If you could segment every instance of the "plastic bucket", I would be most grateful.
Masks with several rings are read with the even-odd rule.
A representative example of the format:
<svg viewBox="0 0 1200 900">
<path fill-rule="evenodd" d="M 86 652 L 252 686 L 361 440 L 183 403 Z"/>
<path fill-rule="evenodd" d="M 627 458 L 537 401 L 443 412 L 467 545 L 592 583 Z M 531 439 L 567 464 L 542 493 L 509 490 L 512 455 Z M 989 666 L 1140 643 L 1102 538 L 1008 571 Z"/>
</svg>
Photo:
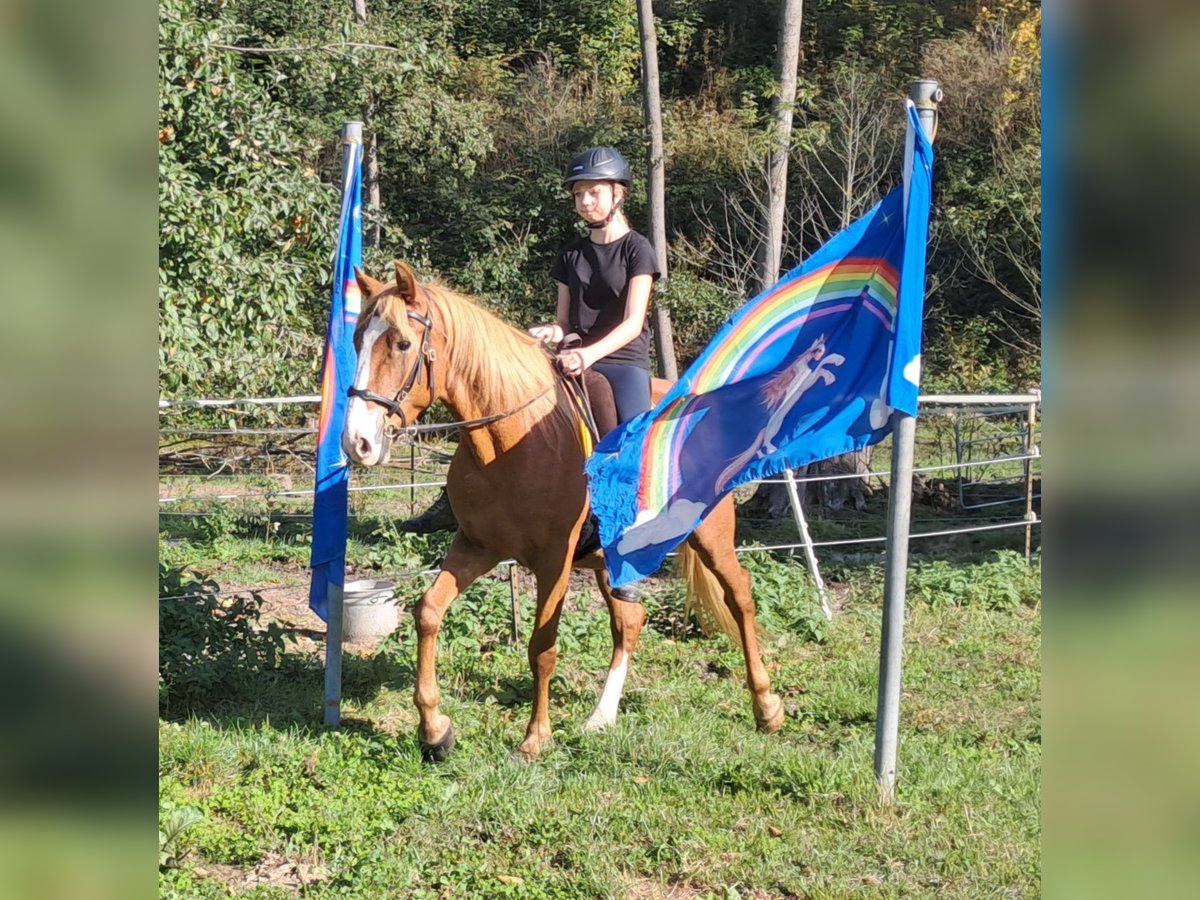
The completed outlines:
<svg viewBox="0 0 1200 900">
<path fill-rule="evenodd" d="M 398 615 L 394 593 L 395 585 L 390 581 L 369 579 L 347 582 L 343 587 L 343 634 L 345 640 L 351 641 L 367 638 L 385 636 L 395 630 L 398 624 Z"/>
</svg>

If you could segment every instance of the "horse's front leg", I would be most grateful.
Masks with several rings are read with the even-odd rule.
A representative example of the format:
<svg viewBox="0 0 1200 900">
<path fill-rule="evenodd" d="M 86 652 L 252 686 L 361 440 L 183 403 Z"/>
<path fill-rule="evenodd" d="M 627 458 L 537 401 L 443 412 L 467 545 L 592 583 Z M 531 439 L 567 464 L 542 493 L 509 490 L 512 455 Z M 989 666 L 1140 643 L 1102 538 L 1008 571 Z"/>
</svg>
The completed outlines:
<svg viewBox="0 0 1200 900">
<path fill-rule="evenodd" d="M 428 761 L 442 761 L 454 746 L 455 738 L 450 719 L 439 711 L 440 693 L 436 672 L 437 637 L 446 611 L 452 602 L 476 579 L 495 566 L 496 558 L 468 540 L 460 532 L 456 535 L 433 585 L 427 590 L 413 610 L 418 637 L 417 650 L 417 673 L 414 699 L 420 718 L 418 735 L 423 757 Z"/>
<path fill-rule="evenodd" d="M 596 571 L 597 582 L 606 601 L 610 612 L 610 626 L 613 642 L 613 652 L 604 687 L 596 707 L 584 726 L 585 731 L 601 731 L 615 722 L 632 655 L 646 616 L 644 606 L 639 602 L 632 602 L 616 599 L 612 594 L 606 570 L 602 567 Z"/>
<path fill-rule="evenodd" d="M 527 727 L 526 735 L 517 752 L 528 760 L 538 757 L 551 736 L 549 713 L 549 685 L 557 660 L 557 629 L 571 569 L 569 550 L 563 547 L 562 552 L 548 552 L 549 560 L 534 567 L 538 586 L 538 598 L 535 624 L 529 644 L 528 655 L 534 681 L 534 690 L 531 717 Z"/>
</svg>

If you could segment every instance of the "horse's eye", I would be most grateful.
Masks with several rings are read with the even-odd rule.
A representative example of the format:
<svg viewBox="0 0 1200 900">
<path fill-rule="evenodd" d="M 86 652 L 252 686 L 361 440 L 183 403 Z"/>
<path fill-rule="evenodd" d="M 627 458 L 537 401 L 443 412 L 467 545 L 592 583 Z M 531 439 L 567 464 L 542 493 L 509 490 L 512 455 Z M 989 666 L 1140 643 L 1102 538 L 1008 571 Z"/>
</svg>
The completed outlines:
<svg viewBox="0 0 1200 900">
<path fill-rule="evenodd" d="M 396 347 L 398 351 L 404 352 L 411 348 L 411 341 L 407 339 L 402 339 L 396 343 Z"/>
</svg>

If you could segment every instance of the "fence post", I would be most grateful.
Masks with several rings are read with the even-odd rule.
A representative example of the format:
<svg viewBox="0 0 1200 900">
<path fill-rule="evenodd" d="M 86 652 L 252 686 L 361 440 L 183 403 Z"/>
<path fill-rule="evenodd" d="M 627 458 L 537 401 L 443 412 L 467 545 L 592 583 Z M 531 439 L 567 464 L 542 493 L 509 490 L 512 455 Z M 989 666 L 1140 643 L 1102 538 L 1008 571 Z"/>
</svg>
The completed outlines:
<svg viewBox="0 0 1200 900">
<path fill-rule="evenodd" d="M 801 539 L 803 543 L 810 571 L 813 577 L 824 615 L 828 621 L 832 621 L 832 611 L 828 601 L 825 585 L 820 573 L 813 543 L 802 508 L 802 504 L 797 487 L 795 477 L 791 469 L 784 469 L 785 480 L 794 516 Z"/>
<path fill-rule="evenodd" d="M 875 771 L 884 803 L 892 803 L 895 788 L 906 584 L 915 438 L 915 417 L 894 410 L 891 478 L 879 677 L 874 763 Z M 922 129 L 932 142 L 934 134 L 940 90 L 936 81 L 922 80 L 911 83 L 909 95 L 917 107 Z"/>
<path fill-rule="evenodd" d="M 1026 493 L 1025 516 L 1025 560 L 1028 566 L 1031 561 L 1031 553 L 1032 541 L 1034 480 L 1033 475 L 1033 456 L 1036 446 L 1035 436 L 1037 407 L 1037 401 L 1031 401 L 1028 407 L 1027 416 L 1027 427 L 1024 468 Z"/>
<path fill-rule="evenodd" d="M 509 565 L 510 599 L 510 607 L 511 619 L 510 623 L 511 633 L 511 645 L 517 645 L 520 641 L 520 598 L 517 581 L 518 573 L 517 565 L 515 562 Z"/>
</svg>

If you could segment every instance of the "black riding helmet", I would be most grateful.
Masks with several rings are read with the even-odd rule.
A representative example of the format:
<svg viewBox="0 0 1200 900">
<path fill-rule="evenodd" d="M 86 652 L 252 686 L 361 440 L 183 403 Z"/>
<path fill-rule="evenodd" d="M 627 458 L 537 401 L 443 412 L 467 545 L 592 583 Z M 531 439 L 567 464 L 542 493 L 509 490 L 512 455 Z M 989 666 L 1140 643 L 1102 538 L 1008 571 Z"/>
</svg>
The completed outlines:
<svg viewBox="0 0 1200 900">
<path fill-rule="evenodd" d="M 607 146 L 600 146 L 588 149 L 577 155 L 570 161 L 563 182 L 565 188 L 576 182 L 585 180 L 618 182 L 630 189 L 632 185 L 632 169 L 623 155 L 615 149 Z"/>
<path fill-rule="evenodd" d="M 574 157 L 569 163 L 563 184 L 568 190 L 573 183 L 584 180 L 610 182 L 623 184 L 628 192 L 632 186 L 632 169 L 623 155 L 613 148 L 605 146 L 601 146 L 588 149 Z M 613 219 L 625 200 L 622 196 L 617 198 L 609 214 L 603 221 L 585 223 L 586 228 L 594 230 L 606 227 Z"/>
</svg>

